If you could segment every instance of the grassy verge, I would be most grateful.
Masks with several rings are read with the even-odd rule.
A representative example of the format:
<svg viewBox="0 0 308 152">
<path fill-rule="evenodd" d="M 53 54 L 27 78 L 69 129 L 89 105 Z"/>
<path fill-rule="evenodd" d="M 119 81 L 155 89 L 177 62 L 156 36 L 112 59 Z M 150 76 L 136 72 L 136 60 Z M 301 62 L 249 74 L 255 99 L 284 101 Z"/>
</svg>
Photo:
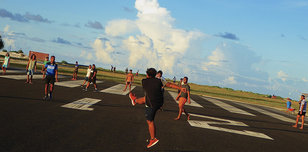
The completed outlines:
<svg viewBox="0 0 308 152">
<path fill-rule="evenodd" d="M 277 99 L 270 98 L 266 95 L 255 93 L 242 91 L 238 90 L 234 90 L 229 88 L 223 88 L 212 86 L 201 85 L 190 83 L 191 89 L 192 94 L 208 96 L 213 97 L 220 98 L 228 100 L 233 100 L 253 104 L 265 106 L 283 110 L 287 109 L 286 108 L 286 101 L 280 97 L 275 98 Z M 120 83 L 124 83 L 125 77 L 125 73 L 122 71 L 115 72 L 115 73 L 105 69 L 99 68 L 98 69 L 97 79 L 101 80 L 105 80 L 112 81 Z M 58 62 L 59 66 L 59 74 L 71 76 L 73 72 L 74 66 L 73 64 L 68 64 L 64 65 Z M 24 68 L 26 67 L 27 61 L 23 60 L 15 59 L 11 59 L 11 67 Z M 86 75 L 87 67 L 81 65 L 78 75 L 82 77 Z M 141 85 L 141 80 L 146 77 L 142 74 L 135 78 L 134 85 Z M 42 69 L 42 64 L 38 64 L 37 69 L 40 70 Z M 4 59 L 0 57 L 0 61 Z"/>
</svg>

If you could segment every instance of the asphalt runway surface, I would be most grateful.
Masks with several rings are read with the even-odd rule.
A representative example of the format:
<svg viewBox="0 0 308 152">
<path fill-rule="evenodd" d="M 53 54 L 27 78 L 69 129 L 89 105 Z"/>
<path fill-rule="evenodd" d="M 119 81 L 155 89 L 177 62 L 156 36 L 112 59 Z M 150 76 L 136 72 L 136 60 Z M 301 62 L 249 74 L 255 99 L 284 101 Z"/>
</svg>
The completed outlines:
<svg viewBox="0 0 308 152">
<path fill-rule="evenodd" d="M 99 92 L 94 92 L 92 84 L 86 92 L 79 85 L 82 81 L 71 82 L 70 77 L 58 79 L 62 82 L 55 86 L 54 97 L 52 101 L 43 101 L 44 91 L 44 83 L 40 76 L 36 76 L 32 84 L 25 84 L 25 79 L 13 79 L 18 73 L 8 73 L 8 77 L 0 77 L 0 152 L 26 151 L 33 152 L 57 152 L 62 151 L 89 152 L 130 151 L 134 152 L 149 151 L 192 152 L 215 151 L 227 152 L 254 151 L 258 152 L 265 151 L 295 151 L 300 152 L 308 151 L 307 145 L 308 141 L 308 127 L 301 130 L 291 127 L 295 121 L 295 117 L 286 113 L 272 109 L 256 106 L 251 106 L 244 104 L 192 95 L 193 104 L 184 106 L 191 115 L 191 120 L 187 121 L 185 115 L 178 121 L 174 120 L 178 113 L 178 106 L 173 97 L 174 93 L 165 92 L 165 103 L 162 111 L 158 111 L 155 120 L 157 131 L 157 137 L 160 141 L 153 147 L 147 150 L 146 146 L 149 136 L 144 114 L 144 105 L 132 106 L 127 94 L 121 91 L 123 86 L 116 83 L 102 80 L 98 85 Z M 138 96 L 144 96 L 141 86 L 137 86 L 131 91 Z"/>
</svg>

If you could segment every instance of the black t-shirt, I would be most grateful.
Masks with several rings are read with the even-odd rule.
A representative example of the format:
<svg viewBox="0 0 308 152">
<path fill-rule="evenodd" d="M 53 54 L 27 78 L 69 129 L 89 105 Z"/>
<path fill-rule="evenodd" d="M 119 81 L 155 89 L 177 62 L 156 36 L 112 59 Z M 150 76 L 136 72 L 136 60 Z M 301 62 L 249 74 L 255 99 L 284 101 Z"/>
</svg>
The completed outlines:
<svg viewBox="0 0 308 152">
<path fill-rule="evenodd" d="M 92 69 L 91 72 L 90 77 L 91 77 L 96 78 L 97 72 L 97 70 L 96 69 Z M 95 73 L 96 73 L 94 77 L 93 76 L 95 71 Z"/>
<path fill-rule="evenodd" d="M 164 100 L 163 98 L 163 94 L 162 87 L 163 85 L 160 79 L 154 78 L 147 78 L 142 80 L 142 84 L 145 94 L 146 101 L 146 105 L 153 108 L 157 108 L 163 105 Z"/>
</svg>

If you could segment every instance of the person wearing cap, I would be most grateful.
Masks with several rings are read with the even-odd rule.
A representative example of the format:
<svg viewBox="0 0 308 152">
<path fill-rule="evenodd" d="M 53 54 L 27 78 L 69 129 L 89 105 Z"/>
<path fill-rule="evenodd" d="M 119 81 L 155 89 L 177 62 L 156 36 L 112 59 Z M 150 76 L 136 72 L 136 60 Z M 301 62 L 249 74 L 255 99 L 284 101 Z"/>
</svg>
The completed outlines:
<svg viewBox="0 0 308 152">
<path fill-rule="evenodd" d="M 301 95 L 301 98 L 299 102 L 300 107 L 299 105 L 299 110 L 298 114 L 296 118 L 296 122 L 295 125 L 292 126 L 295 128 L 297 128 L 298 123 L 300 116 L 302 119 L 302 121 L 300 129 L 303 129 L 304 125 L 304 118 L 306 113 L 306 109 L 307 103 L 305 100 L 305 96 L 303 95 Z"/>
</svg>

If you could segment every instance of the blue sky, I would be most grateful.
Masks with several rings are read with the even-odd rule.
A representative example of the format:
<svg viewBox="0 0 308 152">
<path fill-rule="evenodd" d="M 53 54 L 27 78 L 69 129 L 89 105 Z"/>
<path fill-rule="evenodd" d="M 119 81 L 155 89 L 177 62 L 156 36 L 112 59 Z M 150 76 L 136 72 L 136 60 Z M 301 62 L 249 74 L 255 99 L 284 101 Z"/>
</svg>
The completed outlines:
<svg viewBox="0 0 308 152">
<path fill-rule="evenodd" d="M 105 0 L 81 1 L 68 0 L 64 1 L 45 1 L 31 0 L 27 1 L 15 0 L 0 0 L 0 32 L 6 44 L 6 49 L 23 49 L 26 53 L 30 50 L 46 52 L 56 56 L 58 61 L 65 60 L 71 62 L 77 60 L 82 64 L 95 63 L 101 67 L 108 68 L 113 65 L 122 70 L 128 67 L 143 73 L 147 67 L 153 67 L 164 70 L 165 76 L 170 78 L 188 76 L 191 82 L 237 89 L 267 94 L 273 94 L 297 99 L 301 92 L 308 92 L 307 57 L 308 41 L 308 0 L 276 0 L 266 1 L 236 0 L 231 2 L 226 0 L 121 0 L 109 1 Z"/>
</svg>

